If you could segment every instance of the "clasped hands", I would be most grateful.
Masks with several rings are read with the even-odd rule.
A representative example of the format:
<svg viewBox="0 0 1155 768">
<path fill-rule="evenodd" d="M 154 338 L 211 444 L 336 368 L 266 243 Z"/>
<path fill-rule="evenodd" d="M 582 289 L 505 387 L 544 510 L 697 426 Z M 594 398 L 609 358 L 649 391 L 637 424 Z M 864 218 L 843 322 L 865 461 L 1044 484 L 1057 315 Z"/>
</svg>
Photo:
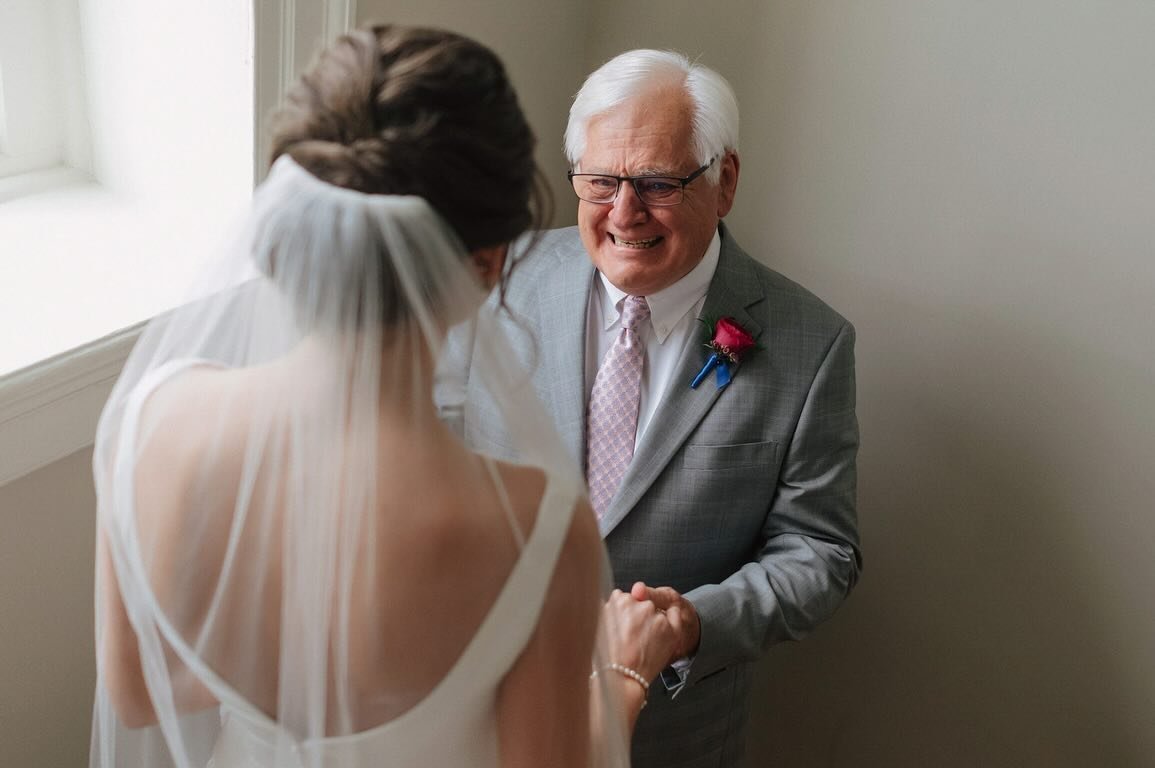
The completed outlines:
<svg viewBox="0 0 1155 768">
<path fill-rule="evenodd" d="M 676 660 L 693 655 L 697 651 L 700 638 L 700 624 L 698 615 L 692 603 L 671 587 L 651 587 L 642 582 L 636 582 L 628 593 L 615 589 L 605 604 L 603 613 L 608 639 L 610 660 L 635 670 L 649 681 L 654 680 L 662 670 Z"/>
</svg>

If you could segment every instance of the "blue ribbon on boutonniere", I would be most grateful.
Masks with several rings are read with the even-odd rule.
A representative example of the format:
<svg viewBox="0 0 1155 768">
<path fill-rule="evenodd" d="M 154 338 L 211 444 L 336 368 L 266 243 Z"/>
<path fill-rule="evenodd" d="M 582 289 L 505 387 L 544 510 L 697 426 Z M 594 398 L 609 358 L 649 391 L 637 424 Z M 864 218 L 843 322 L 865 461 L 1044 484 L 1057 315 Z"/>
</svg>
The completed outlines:
<svg viewBox="0 0 1155 768">
<path fill-rule="evenodd" d="M 704 345 L 712 351 L 704 366 L 691 382 L 690 387 L 695 390 L 712 371 L 716 371 L 716 386 L 719 391 L 731 383 L 733 375 L 730 366 L 737 364 L 748 351 L 756 347 L 754 338 L 732 318 L 724 317 L 713 322 L 701 320 L 712 333 L 712 338 Z"/>
<path fill-rule="evenodd" d="M 732 374 L 729 368 L 729 361 L 720 359 L 718 353 L 712 353 L 701 370 L 696 376 L 690 385 L 692 389 L 696 389 L 712 370 L 717 370 L 717 388 L 721 389 L 728 385 L 732 379 Z"/>
</svg>

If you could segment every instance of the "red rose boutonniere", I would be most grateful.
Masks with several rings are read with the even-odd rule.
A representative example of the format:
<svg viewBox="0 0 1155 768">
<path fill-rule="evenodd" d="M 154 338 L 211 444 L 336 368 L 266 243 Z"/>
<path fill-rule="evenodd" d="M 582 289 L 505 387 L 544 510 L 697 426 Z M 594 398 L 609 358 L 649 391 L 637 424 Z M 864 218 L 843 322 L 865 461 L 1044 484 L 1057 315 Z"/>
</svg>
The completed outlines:
<svg viewBox="0 0 1155 768">
<path fill-rule="evenodd" d="M 730 317 L 723 317 L 712 323 L 706 320 L 702 320 L 708 329 L 712 328 L 712 338 L 705 346 L 711 350 L 711 354 L 704 366 L 691 383 L 690 387 L 696 389 L 711 371 L 717 371 L 716 377 L 717 387 L 720 391 L 732 381 L 730 366 L 736 364 L 752 349 L 756 347 L 753 336 Z"/>
</svg>

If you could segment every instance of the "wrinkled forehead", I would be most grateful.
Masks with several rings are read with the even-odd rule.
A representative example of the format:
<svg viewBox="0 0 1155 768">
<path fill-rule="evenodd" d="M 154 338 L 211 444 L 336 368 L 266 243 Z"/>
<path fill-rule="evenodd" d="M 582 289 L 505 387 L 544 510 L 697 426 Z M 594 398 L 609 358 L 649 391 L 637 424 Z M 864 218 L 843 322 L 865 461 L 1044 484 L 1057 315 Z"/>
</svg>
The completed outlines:
<svg viewBox="0 0 1155 768">
<path fill-rule="evenodd" d="M 688 96 L 680 89 L 666 88 L 638 94 L 608 110 L 590 118 L 587 125 L 585 152 L 580 160 L 580 169 L 585 172 L 602 172 L 626 175 L 655 174 L 682 175 L 695 167 L 693 144 L 693 106 Z"/>
</svg>

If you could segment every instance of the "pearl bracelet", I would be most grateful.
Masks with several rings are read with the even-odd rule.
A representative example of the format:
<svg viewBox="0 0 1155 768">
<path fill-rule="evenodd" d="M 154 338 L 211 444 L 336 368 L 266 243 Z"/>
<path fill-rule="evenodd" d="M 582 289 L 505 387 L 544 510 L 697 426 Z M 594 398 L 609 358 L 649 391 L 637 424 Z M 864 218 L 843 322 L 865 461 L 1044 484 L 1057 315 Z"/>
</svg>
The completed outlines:
<svg viewBox="0 0 1155 768">
<path fill-rule="evenodd" d="M 640 673 L 633 669 L 617 663 L 610 663 L 603 666 L 601 670 L 611 670 L 619 673 L 635 681 L 643 687 L 644 695 L 642 702 L 643 710 L 648 702 L 647 698 L 650 684 Z M 589 677 L 592 679 L 598 676 L 599 670 L 594 669 Z"/>
</svg>

